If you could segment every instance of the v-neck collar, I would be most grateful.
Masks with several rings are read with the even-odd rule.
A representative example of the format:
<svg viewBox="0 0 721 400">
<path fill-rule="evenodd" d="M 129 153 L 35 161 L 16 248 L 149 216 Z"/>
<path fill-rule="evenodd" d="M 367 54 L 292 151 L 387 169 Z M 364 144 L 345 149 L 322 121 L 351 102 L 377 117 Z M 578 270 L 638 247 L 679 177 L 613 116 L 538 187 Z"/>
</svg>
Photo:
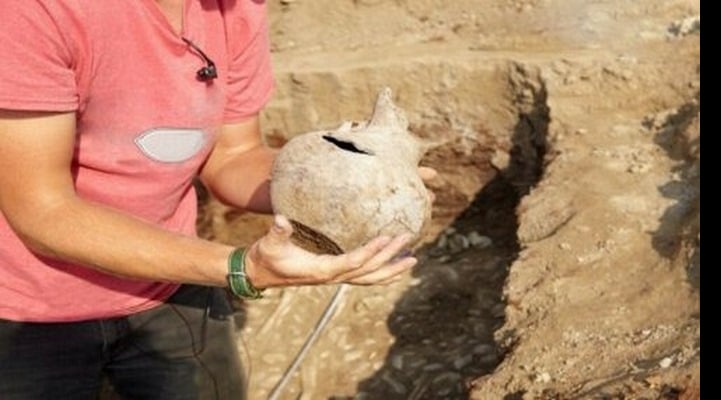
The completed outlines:
<svg viewBox="0 0 721 400">
<path fill-rule="evenodd" d="M 187 32 L 188 11 L 192 0 L 183 0 L 183 1 L 180 31 L 176 31 L 165 12 L 162 9 L 155 0 L 142 0 L 147 6 L 150 11 L 158 21 L 161 24 L 168 30 L 168 32 L 179 39 L 183 37 Z"/>
</svg>

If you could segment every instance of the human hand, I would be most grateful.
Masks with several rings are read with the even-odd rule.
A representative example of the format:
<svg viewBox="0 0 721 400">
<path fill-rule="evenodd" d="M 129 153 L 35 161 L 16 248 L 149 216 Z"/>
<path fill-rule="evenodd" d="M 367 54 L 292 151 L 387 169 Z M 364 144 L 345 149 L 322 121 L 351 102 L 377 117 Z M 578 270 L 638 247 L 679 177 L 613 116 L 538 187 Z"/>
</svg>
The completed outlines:
<svg viewBox="0 0 721 400">
<path fill-rule="evenodd" d="M 421 178 L 424 182 L 427 182 L 437 177 L 438 173 L 435 169 L 431 167 L 419 166 L 418 169 L 418 173 Z"/>
<path fill-rule="evenodd" d="M 359 285 L 389 284 L 399 280 L 404 272 L 410 269 L 417 263 L 417 259 L 404 254 L 405 248 L 410 242 L 412 238 L 410 234 L 399 235 L 395 237 L 381 236 L 356 249 L 340 255 L 318 255 L 296 246 L 290 239 L 293 229 L 288 219 L 280 215 L 275 215 L 273 224 L 268 233 L 257 241 L 248 249 L 246 261 L 246 272 L 249 279 L 256 288 L 261 289 L 268 287 L 338 283 L 345 283 Z"/>
<path fill-rule="evenodd" d="M 434 168 L 430 167 L 418 166 L 418 174 L 423 182 L 427 185 L 427 184 L 438 176 L 438 172 Z M 427 188 L 426 187 L 429 198 L 431 205 L 435 200 L 436 196 L 432 191 Z"/>
</svg>

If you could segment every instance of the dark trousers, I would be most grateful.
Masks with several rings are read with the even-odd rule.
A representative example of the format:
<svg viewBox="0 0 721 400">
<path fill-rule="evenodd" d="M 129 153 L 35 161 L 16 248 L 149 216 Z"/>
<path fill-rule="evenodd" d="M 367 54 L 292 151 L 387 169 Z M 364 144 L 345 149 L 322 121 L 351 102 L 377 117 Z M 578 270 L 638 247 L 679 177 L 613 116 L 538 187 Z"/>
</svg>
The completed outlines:
<svg viewBox="0 0 721 400">
<path fill-rule="evenodd" d="M 245 399 L 245 388 L 235 340 L 233 312 L 223 289 L 184 285 L 164 305 L 128 317 L 68 323 L 29 323 L 0 320 L 0 400 L 71 400 L 98 399 L 104 381 L 108 381 L 117 395 L 124 399 L 181 400 Z"/>
</svg>

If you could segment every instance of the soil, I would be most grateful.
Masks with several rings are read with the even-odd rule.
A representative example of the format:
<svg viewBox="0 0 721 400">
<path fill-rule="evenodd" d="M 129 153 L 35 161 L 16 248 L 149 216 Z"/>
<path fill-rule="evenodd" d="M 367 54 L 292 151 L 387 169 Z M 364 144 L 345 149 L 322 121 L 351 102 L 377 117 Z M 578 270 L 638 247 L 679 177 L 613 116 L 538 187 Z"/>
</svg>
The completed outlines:
<svg viewBox="0 0 721 400">
<path fill-rule="evenodd" d="M 278 88 L 262 120 L 268 143 L 277 147 L 296 134 L 367 117 L 378 86 L 392 86 L 399 105 L 407 111 L 413 132 L 433 145 L 421 164 L 435 167 L 441 175 L 431 185 L 436 195 L 433 223 L 416 253 L 421 262 L 402 282 L 386 287 L 347 287 L 333 316 L 277 398 L 298 399 L 700 399 L 700 1 L 548 0 L 270 0 L 271 36 Z M 269 289 L 264 299 L 238 304 L 239 344 L 249 379 L 249 399 L 267 399 L 318 321 L 338 286 Z M 206 197 L 199 226 L 202 235 L 226 243 L 245 244 L 264 233 L 267 217 L 229 210 Z"/>
</svg>

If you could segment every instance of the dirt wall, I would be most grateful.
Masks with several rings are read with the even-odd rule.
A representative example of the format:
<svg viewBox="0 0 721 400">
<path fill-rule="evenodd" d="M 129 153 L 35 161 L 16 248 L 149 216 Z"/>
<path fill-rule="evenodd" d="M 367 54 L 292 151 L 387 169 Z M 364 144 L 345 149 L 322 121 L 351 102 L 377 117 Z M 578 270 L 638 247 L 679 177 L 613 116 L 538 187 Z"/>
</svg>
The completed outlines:
<svg viewBox="0 0 721 400">
<path fill-rule="evenodd" d="M 385 288 L 352 288 L 280 398 L 453 399 L 696 398 L 700 387 L 700 6 L 698 1 L 544 0 L 442 1 L 426 0 L 271 0 L 273 59 L 279 88 L 262 118 L 268 143 L 278 146 L 297 134 L 367 118 L 379 87 L 392 87 L 397 103 L 407 112 L 412 129 L 431 148 L 423 162 L 441 172 L 432 186 L 437 196 L 433 226 L 418 254 L 422 261 L 404 282 Z M 251 398 L 265 398 L 275 386 L 317 320 L 335 287 L 273 290 L 261 301 L 239 305 L 239 344 L 249 371 Z M 229 243 L 245 243 L 262 234 L 268 219 L 228 210 L 212 201 L 205 206 L 200 228 L 205 236 Z"/>
</svg>

